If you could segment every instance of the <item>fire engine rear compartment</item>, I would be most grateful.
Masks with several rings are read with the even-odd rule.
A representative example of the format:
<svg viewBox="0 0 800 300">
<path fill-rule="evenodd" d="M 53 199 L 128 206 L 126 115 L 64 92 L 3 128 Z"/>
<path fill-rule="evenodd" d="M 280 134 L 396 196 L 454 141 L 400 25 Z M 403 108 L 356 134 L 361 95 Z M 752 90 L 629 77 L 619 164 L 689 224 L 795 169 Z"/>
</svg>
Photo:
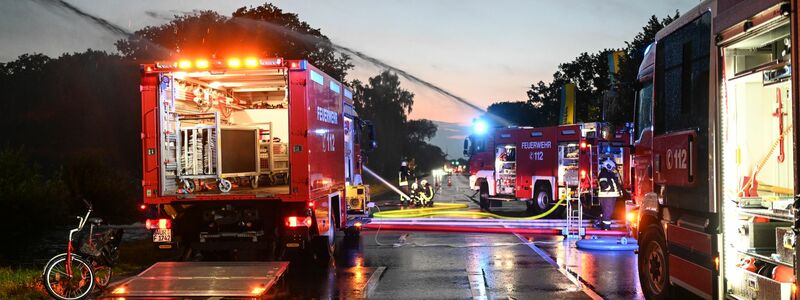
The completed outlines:
<svg viewBox="0 0 800 300">
<path fill-rule="evenodd" d="M 289 123 L 287 77 L 289 72 L 284 68 L 241 70 L 222 72 L 180 72 L 160 73 L 159 80 L 158 99 L 163 109 L 159 110 L 161 123 L 161 153 L 166 164 L 161 173 L 162 195 L 191 194 L 203 195 L 232 194 L 278 195 L 289 194 Z"/>
</svg>

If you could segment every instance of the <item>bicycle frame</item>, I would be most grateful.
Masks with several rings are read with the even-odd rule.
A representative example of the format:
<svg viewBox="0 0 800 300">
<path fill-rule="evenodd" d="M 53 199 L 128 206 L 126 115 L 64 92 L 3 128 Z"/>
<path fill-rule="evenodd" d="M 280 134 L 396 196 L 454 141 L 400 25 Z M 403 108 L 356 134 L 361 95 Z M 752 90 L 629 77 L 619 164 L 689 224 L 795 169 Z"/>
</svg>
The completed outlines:
<svg viewBox="0 0 800 300">
<path fill-rule="evenodd" d="M 66 271 L 68 276 L 72 277 L 71 261 L 71 257 L 74 250 L 73 243 L 73 238 L 74 234 L 80 232 L 83 228 L 88 219 L 90 214 L 91 214 L 92 210 L 90 207 L 84 217 L 78 216 L 79 221 L 78 227 L 74 229 L 70 230 L 67 248 L 66 259 Z"/>
</svg>

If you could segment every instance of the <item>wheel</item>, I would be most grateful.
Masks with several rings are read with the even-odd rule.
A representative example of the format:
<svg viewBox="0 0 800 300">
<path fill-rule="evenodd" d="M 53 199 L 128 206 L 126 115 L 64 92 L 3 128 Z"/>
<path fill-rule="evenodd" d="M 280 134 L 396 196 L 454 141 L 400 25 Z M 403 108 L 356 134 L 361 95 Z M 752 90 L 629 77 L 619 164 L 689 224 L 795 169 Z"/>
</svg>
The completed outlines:
<svg viewBox="0 0 800 300">
<path fill-rule="evenodd" d="M 196 189 L 196 185 L 194 181 L 195 180 L 183 180 L 183 184 L 184 190 L 188 193 L 193 193 Z"/>
<path fill-rule="evenodd" d="M 259 176 L 252 176 L 254 177 L 250 177 L 250 182 L 251 188 L 255 189 L 258 188 L 259 184 L 258 182 L 259 178 Z"/>
<path fill-rule="evenodd" d="M 96 286 L 103 289 L 109 285 L 112 274 L 112 268 L 107 266 L 97 266 L 94 271 L 95 275 L 95 282 Z"/>
<path fill-rule="evenodd" d="M 43 275 L 43 281 L 45 288 L 50 296 L 56 299 L 70 300 L 73 299 L 81 299 L 87 296 L 93 289 L 95 282 L 94 272 L 89 263 L 79 256 L 74 254 L 70 256 L 70 269 L 71 277 L 67 271 L 67 255 L 59 257 L 52 261 L 45 267 L 45 271 Z"/>
<path fill-rule="evenodd" d="M 545 185 L 540 185 L 536 187 L 534 193 L 534 197 L 532 203 L 532 207 L 531 211 L 535 213 L 540 214 L 545 212 L 551 208 L 553 204 L 552 201 L 552 196 L 550 195 L 550 191 L 547 190 Z"/>
<path fill-rule="evenodd" d="M 329 227 L 327 232 L 327 236 L 319 236 L 315 237 L 311 244 L 314 257 L 316 262 L 321 266 L 327 266 L 330 261 L 333 257 L 335 249 L 335 228 L 332 216 L 329 216 Z"/>
<path fill-rule="evenodd" d="M 232 183 L 228 180 L 224 179 L 220 179 L 219 184 L 218 182 L 218 187 L 220 191 L 226 193 L 231 191 L 232 187 Z"/>
<path fill-rule="evenodd" d="M 488 197 L 489 197 L 488 183 L 484 182 L 483 181 L 480 185 L 479 192 L 479 204 L 481 209 L 488 210 L 489 208 L 489 201 Z"/>
<path fill-rule="evenodd" d="M 658 226 L 654 225 L 650 225 L 643 234 L 639 243 L 641 251 L 638 256 L 638 265 L 640 281 L 644 295 L 648 299 L 668 299 L 670 294 L 669 271 L 669 267 L 667 261 L 666 242 Z"/>
</svg>

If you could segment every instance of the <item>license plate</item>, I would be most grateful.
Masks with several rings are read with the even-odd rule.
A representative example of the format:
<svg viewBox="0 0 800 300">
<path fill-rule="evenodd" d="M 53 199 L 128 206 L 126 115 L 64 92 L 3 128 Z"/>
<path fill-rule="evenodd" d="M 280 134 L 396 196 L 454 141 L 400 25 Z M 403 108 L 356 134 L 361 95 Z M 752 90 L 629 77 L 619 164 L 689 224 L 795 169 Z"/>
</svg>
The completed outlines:
<svg viewBox="0 0 800 300">
<path fill-rule="evenodd" d="M 155 229 L 155 230 L 153 234 L 153 242 L 171 242 L 172 238 L 172 234 L 171 229 Z"/>
</svg>

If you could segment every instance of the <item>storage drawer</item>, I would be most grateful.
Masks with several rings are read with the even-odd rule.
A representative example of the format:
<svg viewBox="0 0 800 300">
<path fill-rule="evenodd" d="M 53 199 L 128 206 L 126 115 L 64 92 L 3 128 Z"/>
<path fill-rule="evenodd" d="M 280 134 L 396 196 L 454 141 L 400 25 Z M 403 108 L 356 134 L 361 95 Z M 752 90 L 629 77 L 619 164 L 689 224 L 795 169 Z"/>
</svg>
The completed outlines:
<svg viewBox="0 0 800 300">
<path fill-rule="evenodd" d="M 740 298 L 758 300 L 777 300 L 775 299 L 787 300 L 791 300 L 791 283 L 784 283 L 778 282 L 766 277 L 740 269 L 732 271 L 738 274 L 732 278 L 728 278 L 729 288 L 728 292 Z"/>
</svg>

